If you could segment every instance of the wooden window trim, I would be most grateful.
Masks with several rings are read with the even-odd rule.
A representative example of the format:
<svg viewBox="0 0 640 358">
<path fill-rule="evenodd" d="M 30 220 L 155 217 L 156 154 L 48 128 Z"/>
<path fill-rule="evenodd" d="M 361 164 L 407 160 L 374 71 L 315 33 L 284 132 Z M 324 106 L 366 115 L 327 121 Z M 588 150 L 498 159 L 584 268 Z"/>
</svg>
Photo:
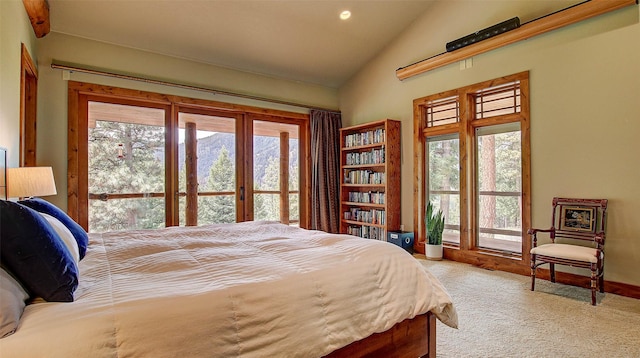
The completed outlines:
<svg viewBox="0 0 640 358">
<path fill-rule="evenodd" d="M 531 244 L 526 233 L 531 221 L 530 128 L 529 85 L 529 72 L 523 72 L 463 87 L 458 89 L 420 98 L 414 100 L 414 198 L 414 221 L 417 246 L 415 248 L 421 253 L 424 249 L 419 240 L 425 236 L 423 216 L 426 205 L 425 196 L 427 192 L 426 183 L 427 170 L 425 154 L 427 137 L 438 136 L 449 134 L 458 134 L 460 143 L 460 201 L 462 206 L 460 214 L 460 231 L 461 235 L 459 247 L 444 245 L 444 258 L 468 263 L 483 267 L 523 274 L 529 274 L 529 252 Z M 477 189 L 476 177 L 475 128 L 497 125 L 519 121 L 521 134 L 522 178 L 522 256 L 516 256 L 493 250 L 477 248 L 476 243 L 476 217 L 473 213 L 477 213 Z M 473 94 L 479 90 L 514 81 L 520 81 L 521 108 L 519 113 L 515 113 L 475 120 L 475 102 Z M 453 94 L 458 94 L 460 102 L 460 123 L 427 128 L 424 107 L 431 100 L 449 97 Z M 462 178 L 473 178 L 469 180 L 462 180 Z"/>
<path fill-rule="evenodd" d="M 166 140 L 169 149 L 166 153 L 166 192 L 178 193 L 177 150 L 177 142 L 178 112 L 208 114 L 217 113 L 221 115 L 239 118 L 238 125 L 244 128 L 244 133 L 251 133 L 252 120 L 277 121 L 300 126 L 300 201 L 300 227 L 309 228 L 310 199 L 310 174 L 309 115 L 305 114 L 222 102 L 198 99 L 73 81 L 68 81 L 68 130 L 67 213 L 84 228 L 88 229 L 88 118 L 88 109 L 86 105 L 89 100 L 108 101 L 113 103 L 152 107 L 165 109 Z M 166 213 L 167 226 L 179 224 L 178 195 L 171 200 L 167 200 Z M 241 153 L 252 153 L 252 140 L 244 140 L 237 150 Z M 252 174 L 252 163 L 250 159 L 237 168 L 246 174 Z M 252 195 L 251 186 L 247 186 L 244 195 Z M 245 213 L 253 209 L 245 207 Z"/>
</svg>

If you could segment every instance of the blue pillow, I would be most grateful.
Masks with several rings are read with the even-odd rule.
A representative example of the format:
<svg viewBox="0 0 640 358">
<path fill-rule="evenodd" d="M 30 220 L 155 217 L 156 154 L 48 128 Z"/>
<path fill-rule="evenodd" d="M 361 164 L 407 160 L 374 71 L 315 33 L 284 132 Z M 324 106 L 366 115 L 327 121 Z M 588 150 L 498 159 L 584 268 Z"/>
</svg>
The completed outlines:
<svg viewBox="0 0 640 358">
<path fill-rule="evenodd" d="M 47 301 L 66 302 L 73 302 L 73 294 L 78 284 L 78 268 L 73 258 L 56 232 L 39 213 L 27 207 L 14 202 L 0 200 L 0 264 L 15 275 L 18 280 L 32 296 L 39 296 Z"/>
<path fill-rule="evenodd" d="M 59 220 L 61 222 L 69 229 L 77 242 L 79 250 L 80 258 L 81 259 L 85 256 L 88 243 L 88 236 L 85 230 L 78 224 L 74 221 L 63 211 L 54 205 L 40 198 L 34 198 L 26 200 L 20 201 L 18 203 L 29 207 L 39 212 L 48 214 Z"/>
</svg>

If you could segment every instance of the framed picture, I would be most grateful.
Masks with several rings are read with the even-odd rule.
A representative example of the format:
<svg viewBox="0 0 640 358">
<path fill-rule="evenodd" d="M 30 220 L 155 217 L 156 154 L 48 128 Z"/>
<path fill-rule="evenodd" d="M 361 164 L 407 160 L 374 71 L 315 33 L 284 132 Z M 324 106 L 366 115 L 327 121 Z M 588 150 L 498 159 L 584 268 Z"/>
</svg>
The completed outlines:
<svg viewBox="0 0 640 358">
<path fill-rule="evenodd" d="M 560 230 L 587 232 L 594 232 L 595 226 L 595 211 L 593 207 L 573 206 L 562 206 L 561 211 Z"/>
</svg>

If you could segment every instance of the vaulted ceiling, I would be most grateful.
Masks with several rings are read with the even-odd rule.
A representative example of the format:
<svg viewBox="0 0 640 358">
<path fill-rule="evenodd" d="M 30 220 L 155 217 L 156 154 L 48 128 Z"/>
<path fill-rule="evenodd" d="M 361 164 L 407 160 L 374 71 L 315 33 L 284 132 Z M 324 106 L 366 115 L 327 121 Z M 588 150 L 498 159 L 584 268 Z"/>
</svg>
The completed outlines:
<svg viewBox="0 0 640 358">
<path fill-rule="evenodd" d="M 144 50 L 254 73 L 335 88 L 343 84 L 432 5 L 434 0 L 411 1 L 407 0 L 355 0 L 349 1 L 315 0 L 84 0 L 49 0 L 51 24 L 51 31 Z M 352 17 L 342 21 L 338 15 L 345 10 L 351 11 Z"/>
</svg>

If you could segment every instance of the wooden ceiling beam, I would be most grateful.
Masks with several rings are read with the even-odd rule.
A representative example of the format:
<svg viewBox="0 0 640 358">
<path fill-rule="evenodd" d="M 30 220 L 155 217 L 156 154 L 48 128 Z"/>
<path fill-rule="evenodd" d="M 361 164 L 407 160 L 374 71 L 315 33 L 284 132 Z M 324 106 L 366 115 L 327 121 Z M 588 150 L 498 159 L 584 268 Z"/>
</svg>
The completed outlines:
<svg viewBox="0 0 640 358">
<path fill-rule="evenodd" d="M 524 24 L 518 28 L 459 49 L 451 52 L 446 52 L 398 69 L 395 73 L 399 80 L 403 80 L 429 71 L 447 65 L 526 39 L 569 25 L 612 11 L 631 5 L 637 4 L 637 0 L 591 0 Z"/>
<path fill-rule="evenodd" d="M 49 5 L 47 0 L 23 0 L 23 3 L 37 38 L 42 38 L 50 32 L 50 26 Z"/>
</svg>

